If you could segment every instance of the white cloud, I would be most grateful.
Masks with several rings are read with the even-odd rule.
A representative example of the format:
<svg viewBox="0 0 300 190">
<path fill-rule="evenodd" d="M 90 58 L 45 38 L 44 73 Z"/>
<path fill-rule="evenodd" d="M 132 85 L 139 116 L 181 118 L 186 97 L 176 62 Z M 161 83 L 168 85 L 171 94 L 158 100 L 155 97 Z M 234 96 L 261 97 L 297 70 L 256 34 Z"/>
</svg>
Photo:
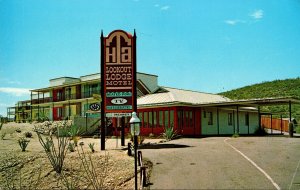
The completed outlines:
<svg viewBox="0 0 300 190">
<path fill-rule="evenodd" d="M 165 6 L 163 6 L 159 9 L 165 11 L 169 9 L 171 7 L 167 5 Z"/>
<path fill-rule="evenodd" d="M 19 96 L 28 95 L 30 94 L 30 90 L 29 89 L 19 88 L 2 87 L 1 87 L 0 88 L 0 92 L 9 94 L 15 96 Z"/>
<path fill-rule="evenodd" d="M 239 23 L 247 23 L 245 21 L 241 20 L 225 20 L 224 22 L 229 25 L 235 25 Z"/>
<path fill-rule="evenodd" d="M 166 11 L 171 7 L 168 5 L 162 6 L 158 4 L 156 4 L 153 6 L 161 10 L 162 11 Z"/>
<path fill-rule="evenodd" d="M 257 19 L 262 19 L 264 14 L 264 11 L 260 9 L 258 10 L 256 10 L 249 15 L 250 16 L 253 18 L 259 20 Z"/>
</svg>

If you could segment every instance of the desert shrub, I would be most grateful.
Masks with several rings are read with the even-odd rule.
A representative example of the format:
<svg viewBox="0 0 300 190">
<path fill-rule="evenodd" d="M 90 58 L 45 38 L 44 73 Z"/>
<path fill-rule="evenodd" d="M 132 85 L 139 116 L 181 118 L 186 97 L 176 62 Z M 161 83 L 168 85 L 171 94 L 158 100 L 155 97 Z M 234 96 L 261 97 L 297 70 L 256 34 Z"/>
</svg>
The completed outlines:
<svg viewBox="0 0 300 190">
<path fill-rule="evenodd" d="M 90 149 L 92 152 L 93 154 L 95 152 L 94 145 L 94 143 L 89 143 L 88 145 Z"/>
<path fill-rule="evenodd" d="M 26 138 L 31 138 L 32 137 L 32 133 L 28 131 L 29 132 L 25 132 L 25 134 L 24 134 Z"/>
<path fill-rule="evenodd" d="M 169 141 L 176 138 L 177 137 L 177 133 L 174 129 L 173 127 L 165 127 L 164 132 L 163 134 L 162 134 L 164 138 L 168 141 Z"/>
<path fill-rule="evenodd" d="M 24 152 L 25 152 L 26 149 L 30 141 L 30 140 L 27 139 L 23 137 L 22 137 L 18 139 L 18 142 L 20 147 L 23 153 Z"/>
<path fill-rule="evenodd" d="M 57 134 L 58 132 L 57 141 L 57 145 L 56 147 L 53 138 L 52 132 L 50 130 L 50 135 L 44 139 L 39 131 L 40 130 L 35 130 L 38 136 L 39 141 L 42 146 L 43 147 L 52 166 L 56 173 L 61 173 L 63 166 L 64 161 L 66 156 L 67 151 L 67 147 L 69 143 L 69 138 L 64 136 L 60 136 L 59 134 L 60 130 L 61 129 L 57 128 Z M 67 128 L 67 122 L 66 122 L 62 125 L 65 125 L 65 128 Z"/>
<path fill-rule="evenodd" d="M 2 128 L 4 123 L 0 123 L 0 131 Z"/>
<path fill-rule="evenodd" d="M 16 129 L 17 134 L 18 133 L 21 133 L 22 132 L 20 128 Z"/>
<path fill-rule="evenodd" d="M 2 132 L 0 137 L 2 141 L 3 139 L 4 141 L 5 135 L 6 137 L 6 132 Z"/>
</svg>

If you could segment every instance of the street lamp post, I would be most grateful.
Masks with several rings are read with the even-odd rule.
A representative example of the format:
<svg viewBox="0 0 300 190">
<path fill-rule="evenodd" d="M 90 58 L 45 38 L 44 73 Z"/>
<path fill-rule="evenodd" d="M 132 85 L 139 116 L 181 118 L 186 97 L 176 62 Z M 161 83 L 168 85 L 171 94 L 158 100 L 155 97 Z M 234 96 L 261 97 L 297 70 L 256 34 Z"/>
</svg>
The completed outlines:
<svg viewBox="0 0 300 190">
<path fill-rule="evenodd" d="M 135 190 L 137 190 L 137 145 L 138 147 L 137 137 L 140 133 L 140 123 L 141 123 L 139 118 L 137 116 L 136 112 L 134 112 L 133 111 L 132 116 L 130 120 L 130 128 L 131 134 L 134 138 L 134 158 L 135 164 L 134 162 L 135 166 Z"/>
</svg>

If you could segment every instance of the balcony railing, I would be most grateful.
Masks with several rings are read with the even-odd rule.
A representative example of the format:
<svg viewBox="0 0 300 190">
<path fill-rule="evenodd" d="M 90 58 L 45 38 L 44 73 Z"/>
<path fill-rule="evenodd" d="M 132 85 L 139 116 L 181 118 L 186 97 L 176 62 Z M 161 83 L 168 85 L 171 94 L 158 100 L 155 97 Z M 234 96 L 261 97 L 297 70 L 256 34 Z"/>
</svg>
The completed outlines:
<svg viewBox="0 0 300 190">
<path fill-rule="evenodd" d="M 69 100 L 72 100 L 85 98 L 89 98 L 93 96 L 93 94 L 100 94 L 100 92 L 98 91 L 92 91 L 88 92 L 84 92 L 80 94 L 64 94 L 63 96 L 49 97 L 42 98 L 38 99 L 32 99 L 32 104 L 40 104 L 44 103 L 57 102 Z"/>
</svg>

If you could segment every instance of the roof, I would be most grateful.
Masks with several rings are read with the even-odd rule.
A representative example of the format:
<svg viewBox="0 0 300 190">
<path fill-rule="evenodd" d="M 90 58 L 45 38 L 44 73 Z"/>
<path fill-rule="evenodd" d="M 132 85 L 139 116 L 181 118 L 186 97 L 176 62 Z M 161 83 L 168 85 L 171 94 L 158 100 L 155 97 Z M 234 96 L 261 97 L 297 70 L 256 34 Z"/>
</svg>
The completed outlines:
<svg viewBox="0 0 300 190">
<path fill-rule="evenodd" d="M 147 95 L 139 98 L 137 101 L 138 106 L 140 107 L 144 107 L 171 104 L 193 105 L 205 104 L 231 101 L 230 99 L 220 95 L 213 94 L 194 91 L 188 90 L 179 89 L 167 87 L 160 87 L 162 88 L 161 92 L 156 93 Z"/>
</svg>

